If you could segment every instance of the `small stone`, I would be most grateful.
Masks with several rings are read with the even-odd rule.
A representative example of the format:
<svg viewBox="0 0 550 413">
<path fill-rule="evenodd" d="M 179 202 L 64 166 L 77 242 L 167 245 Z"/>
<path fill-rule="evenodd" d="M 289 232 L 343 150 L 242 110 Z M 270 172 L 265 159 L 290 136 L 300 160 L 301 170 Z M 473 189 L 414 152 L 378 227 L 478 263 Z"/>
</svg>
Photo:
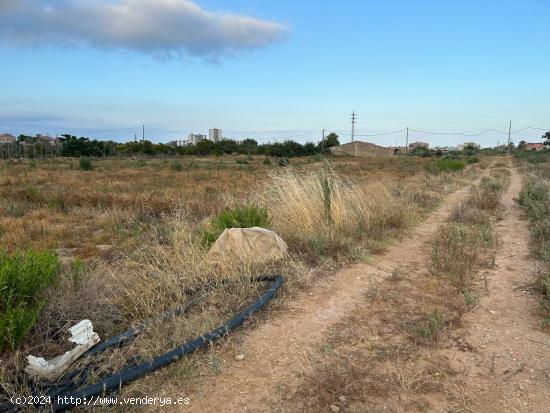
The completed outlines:
<svg viewBox="0 0 550 413">
<path fill-rule="evenodd" d="M 238 355 L 237 354 L 235 358 L 237 361 L 241 361 L 245 359 L 245 354 L 239 354 Z"/>
<path fill-rule="evenodd" d="M 339 401 L 343 403 L 347 402 L 346 401 L 346 397 L 344 396 L 339 396 Z"/>
<path fill-rule="evenodd" d="M 330 405 L 330 408 L 331 412 L 335 413 L 339 413 L 340 412 L 340 408 L 336 405 Z"/>
</svg>

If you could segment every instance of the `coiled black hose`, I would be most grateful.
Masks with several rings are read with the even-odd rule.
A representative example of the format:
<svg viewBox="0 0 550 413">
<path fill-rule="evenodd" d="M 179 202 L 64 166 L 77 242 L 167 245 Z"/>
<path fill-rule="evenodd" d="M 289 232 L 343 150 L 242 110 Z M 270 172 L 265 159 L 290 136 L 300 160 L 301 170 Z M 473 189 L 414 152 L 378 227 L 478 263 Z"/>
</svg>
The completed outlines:
<svg viewBox="0 0 550 413">
<path fill-rule="evenodd" d="M 108 394 L 118 390 L 125 384 L 144 376 L 148 373 L 163 367 L 179 359 L 185 355 L 193 352 L 209 343 L 217 340 L 238 327 L 253 314 L 260 309 L 276 294 L 283 282 L 282 275 L 275 278 L 262 277 L 259 281 L 274 281 L 269 289 L 254 303 L 228 321 L 213 330 L 151 360 L 132 367 L 126 368 L 94 384 L 70 392 L 58 394 L 52 402 L 51 410 L 55 412 L 64 411 L 79 402 L 70 403 L 71 400 L 83 402 L 101 394 Z M 122 336 L 126 338 L 125 332 L 111 340 L 108 346 L 102 346 L 100 351 L 121 341 L 115 338 Z M 63 399 L 61 403 L 57 403 L 59 397 Z"/>
</svg>

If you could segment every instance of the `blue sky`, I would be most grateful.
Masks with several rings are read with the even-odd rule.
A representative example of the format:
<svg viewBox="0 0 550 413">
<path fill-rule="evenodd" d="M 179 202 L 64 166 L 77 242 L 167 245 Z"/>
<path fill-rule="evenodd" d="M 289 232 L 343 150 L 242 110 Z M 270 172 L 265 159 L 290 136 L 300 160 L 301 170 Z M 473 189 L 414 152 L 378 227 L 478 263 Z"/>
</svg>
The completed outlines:
<svg viewBox="0 0 550 413">
<path fill-rule="evenodd" d="M 254 137 L 261 141 L 292 137 L 299 141 L 318 140 L 322 129 L 339 131 L 343 142 L 349 140 L 351 110 L 358 112 L 357 134 L 377 134 L 409 128 L 420 131 L 456 131 L 470 134 L 492 128 L 501 131 L 470 137 L 412 132 L 410 138 L 447 146 L 473 139 L 487 146 L 504 140 L 510 119 L 516 132 L 526 127 L 550 128 L 550 2 L 544 0 L 490 1 L 367 1 L 167 0 L 60 0 L 52 1 L 0 0 L 0 132 L 23 133 L 68 133 L 120 140 L 132 139 L 145 123 L 147 137 L 155 141 L 165 141 L 192 133 L 205 133 L 209 127 L 221 127 L 227 137 Z M 404 142 L 405 132 L 360 138 L 386 145 Z M 530 129 L 513 134 L 513 140 L 533 140 L 542 135 L 542 130 Z"/>
</svg>

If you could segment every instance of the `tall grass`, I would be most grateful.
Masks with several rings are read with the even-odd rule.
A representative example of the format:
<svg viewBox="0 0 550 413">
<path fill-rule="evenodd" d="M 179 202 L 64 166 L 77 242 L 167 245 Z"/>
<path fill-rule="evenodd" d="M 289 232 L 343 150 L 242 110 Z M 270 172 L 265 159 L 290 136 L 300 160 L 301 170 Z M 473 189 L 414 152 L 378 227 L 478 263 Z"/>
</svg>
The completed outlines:
<svg viewBox="0 0 550 413">
<path fill-rule="evenodd" d="M 380 233 L 384 227 L 400 227 L 405 225 L 408 206 L 397 201 L 383 184 L 378 183 L 366 186 L 345 182 L 329 170 L 298 174 L 290 170 L 284 170 L 270 175 L 270 184 L 260 197 L 260 202 L 268 207 L 274 230 L 282 236 L 292 249 L 317 257 L 321 255 L 335 256 L 341 254 L 349 254 L 357 241 Z"/>
<path fill-rule="evenodd" d="M 365 184 L 344 180 L 332 170 L 326 167 L 320 170 L 300 173 L 290 170 L 275 171 L 270 174 L 270 180 L 264 191 L 260 194 L 258 202 L 266 206 L 272 219 L 272 228 L 286 240 L 291 249 L 315 261 L 328 257 L 337 258 L 353 258 L 375 240 L 380 240 L 387 236 L 403 230 L 420 214 L 434 207 L 443 194 L 452 189 L 455 182 L 444 173 L 440 176 L 418 175 L 401 183 L 379 180 Z"/>
</svg>

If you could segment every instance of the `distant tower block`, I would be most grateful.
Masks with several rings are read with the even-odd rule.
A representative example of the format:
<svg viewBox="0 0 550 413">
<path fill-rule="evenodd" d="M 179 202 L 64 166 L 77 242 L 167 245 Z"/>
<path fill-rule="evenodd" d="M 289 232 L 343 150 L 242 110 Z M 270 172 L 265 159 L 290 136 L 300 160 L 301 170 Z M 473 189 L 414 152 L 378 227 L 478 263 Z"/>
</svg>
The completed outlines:
<svg viewBox="0 0 550 413">
<path fill-rule="evenodd" d="M 221 140 L 222 138 L 222 131 L 221 129 L 213 128 L 211 129 L 209 129 L 209 140 L 211 140 L 213 142 L 217 142 Z"/>
</svg>

